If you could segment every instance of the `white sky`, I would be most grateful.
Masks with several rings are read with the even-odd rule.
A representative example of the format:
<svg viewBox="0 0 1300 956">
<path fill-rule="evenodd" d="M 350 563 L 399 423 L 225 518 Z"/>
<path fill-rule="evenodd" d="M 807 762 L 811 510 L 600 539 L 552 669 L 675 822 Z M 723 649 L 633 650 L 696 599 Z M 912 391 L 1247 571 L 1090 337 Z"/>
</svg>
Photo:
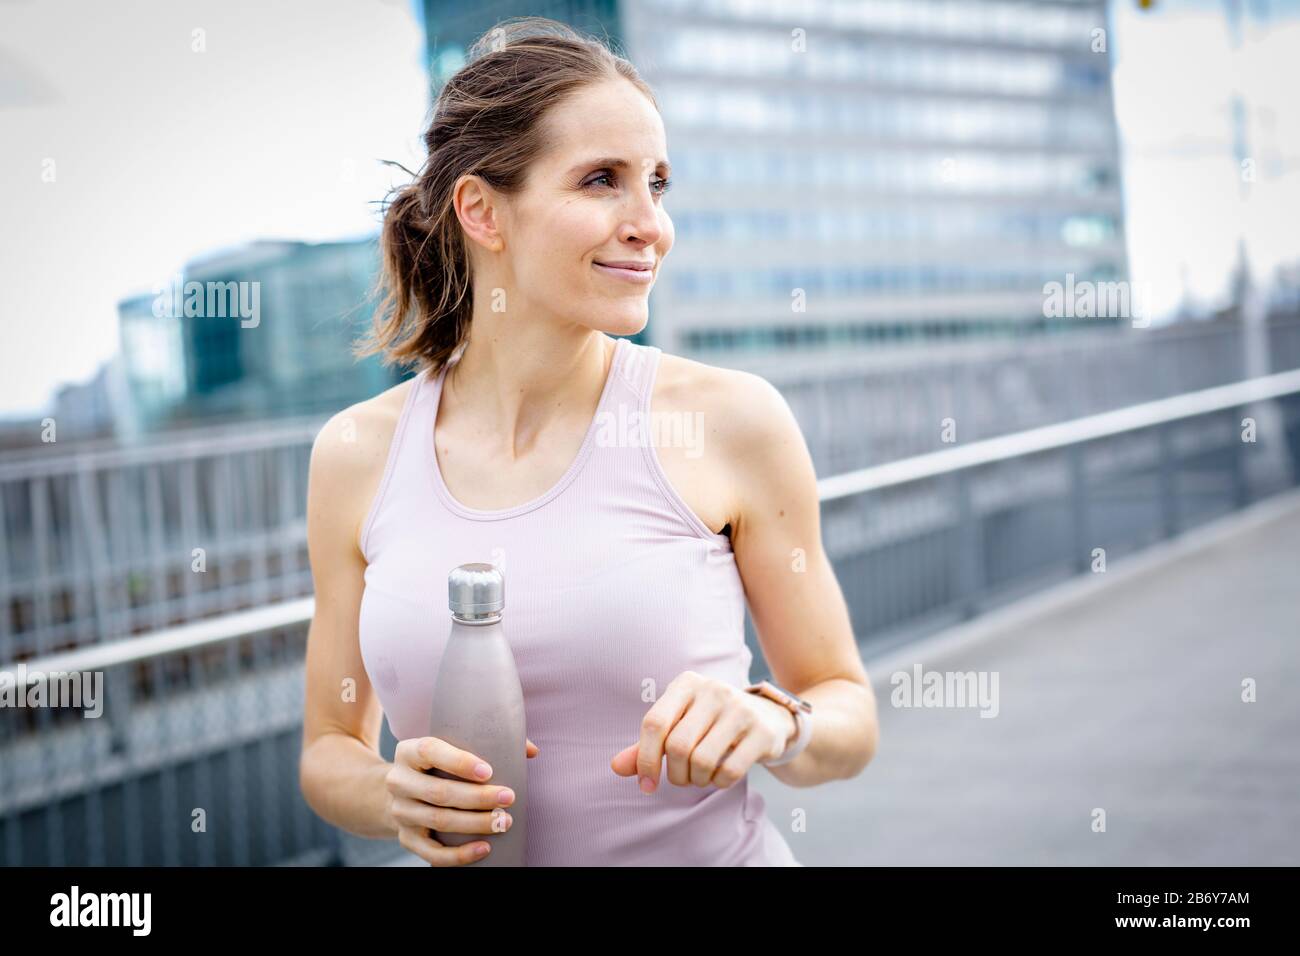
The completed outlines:
<svg viewBox="0 0 1300 956">
<path fill-rule="evenodd" d="M 382 198 L 389 184 L 406 178 L 374 161 L 389 158 L 415 170 L 423 159 L 421 137 L 428 113 L 427 75 L 422 66 L 423 38 L 408 3 L 398 0 L 251 2 L 247 0 L 88 0 L 57 2 L 0 0 L 0 415 L 35 414 L 62 382 L 87 380 L 118 348 L 116 302 L 132 293 L 149 292 L 197 254 L 259 238 L 321 240 L 372 232 L 379 224 L 370 201 Z M 56 182 L 43 183 L 40 175 L 46 158 L 55 159 Z M 192 52 L 192 30 L 206 32 L 206 52 Z"/>
<path fill-rule="evenodd" d="M 377 164 L 379 157 L 418 167 L 428 107 L 420 30 L 406 0 L 248 2 L 244 0 L 0 1 L 0 416 L 38 414 L 61 383 L 86 380 L 118 349 L 116 302 L 130 294 L 150 291 L 194 255 L 260 238 L 330 239 L 372 232 L 378 224 L 372 205 L 401 175 Z M 1221 298 L 1243 228 L 1260 274 L 1300 254 L 1295 215 L 1300 209 L 1300 18 L 1273 25 L 1263 38 L 1248 30 L 1246 55 L 1234 59 L 1221 11 L 1168 2 L 1160 15 L 1138 13 L 1131 2 L 1115 7 L 1116 99 L 1126 149 L 1125 186 L 1132 278 L 1148 284 L 1157 316 L 1180 299 L 1184 273 L 1194 295 L 1213 305 Z M 1227 99 L 1235 83 L 1249 91 L 1259 175 L 1247 203 L 1239 199 Z M 192 52 L 194 29 L 205 30 L 206 52 Z M 56 182 L 41 182 L 46 159 L 55 160 Z"/>
<path fill-rule="evenodd" d="M 1268 279 L 1278 263 L 1300 260 L 1300 232 L 1295 225 L 1300 209 L 1300 112 L 1295 91 L 1300 90 L 1300 17 L 1273 22 L 1267 29 L 1247 28 L 1236 52 L 1219 2 L 1166 2 L 1169 12 L 1159 15 L 1137 11 L 1135 3 L 1124 0 L 1115 5 L 1113 80 L 1124 159 L 1124 185 L 1131 274 L 1135 281 L 1150 284 L 1150 308 L 1156 315 L 1173 309 L 1183 294 L 1184 279 L 1196 304 L 1215 308 L 1226 301 L 1228 278 L 1236 261 L 1238 238 L 1245 234 L 1255 280 Z M 1257 177 L 1243 200 L 1238 163 L 1232 151 L 1231 93 L 1243 91 L 1248 108 L 1251 153 Z"/>
</svg>

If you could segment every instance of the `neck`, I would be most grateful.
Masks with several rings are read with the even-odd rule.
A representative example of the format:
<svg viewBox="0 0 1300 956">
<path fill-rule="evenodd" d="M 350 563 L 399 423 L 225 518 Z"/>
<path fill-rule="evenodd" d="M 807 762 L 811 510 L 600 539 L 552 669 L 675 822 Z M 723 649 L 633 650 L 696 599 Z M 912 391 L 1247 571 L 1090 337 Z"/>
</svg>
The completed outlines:
<svg viewBox="0 0 1300 956">
<path fill-rule="evenodd" d="M 454 412 L 468 434 L 503 447 L 513 457 L 544 439 L 549 431 L 587 425 L 594 414 L 612 362 L 616 339 L 584 326 L 570 325 L 559 328 L 543 323 L 528 324 L 502 314 L 475 316 L 461 357 L 447 370 L 442 405 Z"/>
</svg>

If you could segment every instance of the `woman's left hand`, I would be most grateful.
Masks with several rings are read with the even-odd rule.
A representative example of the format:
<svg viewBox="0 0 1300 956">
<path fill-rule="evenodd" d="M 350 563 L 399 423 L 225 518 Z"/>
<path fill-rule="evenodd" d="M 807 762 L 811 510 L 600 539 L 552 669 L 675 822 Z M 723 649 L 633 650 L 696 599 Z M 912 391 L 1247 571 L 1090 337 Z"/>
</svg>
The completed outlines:
<svg viewBox="0 0 1300 956">
<path fill-rule="evenodd" d="M 743 777 L 755 763 L 781 755 L 795 728 L 793 715 L 777 703 L 721 681 L 687 670 L 674 679 L 642 719 L 639 741 L 618 753 L 610 763 L 614 772 L 622 776 L 640 775 L 642 791 L 650 794 L 657 788 L 662 759 L 668 757 L 668 781 L 679 786 L 716 786 L 724 789 Z"/>
</svg>

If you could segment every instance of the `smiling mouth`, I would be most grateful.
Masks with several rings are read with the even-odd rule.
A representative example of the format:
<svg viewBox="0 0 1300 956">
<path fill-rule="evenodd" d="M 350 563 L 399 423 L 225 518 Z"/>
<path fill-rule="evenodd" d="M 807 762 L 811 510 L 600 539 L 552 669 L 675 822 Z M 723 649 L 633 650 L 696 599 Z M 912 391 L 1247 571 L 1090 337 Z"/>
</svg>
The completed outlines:
<svg viewBox="0 0 1300 956">
<path fill-rule="evenodd" d="M 653 281 L 655 274 L 653 267 L 649 264 L 639 265 L 635 267 L 610 265 L 593 260 L 593 266 L 606 274 L 626 281 L 645 284 Z"/>
</svg>

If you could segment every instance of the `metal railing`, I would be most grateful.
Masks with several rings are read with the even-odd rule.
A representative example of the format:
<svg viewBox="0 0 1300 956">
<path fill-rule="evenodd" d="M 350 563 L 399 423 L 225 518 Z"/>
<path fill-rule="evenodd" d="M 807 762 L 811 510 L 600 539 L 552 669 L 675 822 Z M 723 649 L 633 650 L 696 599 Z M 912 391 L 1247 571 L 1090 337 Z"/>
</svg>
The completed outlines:
<svg viewBox="0 0 1300 956">
<path fill-rule="evenodd" d="M 286 422 L 234 424 L 170 433 L 141 446 L 78 445 L 69 453 L 54 445 L 4 454 L 0 464 L 0 663 L 86 645 L 119 640 L 196 620 L 311 594 L 306 547 L 305 490 L 311 444 L 322 418 Z M 807 369 L 792 358 L 772 379 L 795 411 L 819 474 L 835 474 L 945 449 L 938 424 L 946 418 L 960 419 L 962 444 L 1242 379 L 1241 327 L 1225 323 L 1206 328 L 1132 330 L 1102 337 L 1089 334 L 1020 346 L 1014 355 L 999 347 L 918 355 L 908 367 L 883 367 L 868 355 L 843 368 Z M 1275 369 L 1300 367 L 1300 322 L 1276 319 L 1269 327 Z"/>
<path fill-rule="evenodd" d="M 1300 467 L 1300 370 L 1214 388 L 950 448 L 823 479 L 818 484 L 825 541 L 862 644 L 905 639 L 1068 576 L 1127 553 L 1295 483 Z M 270 863 L 293 859 L 337 859 L 341 851 L 393 852 L 380 841 L 360 841 L 339 833 L 311 814 L 296 787 L 302 711 L 302 650 L 314 603 L 311 597 L 294 597 L 133 637 L 37 656 L 22 663 L 31 672 L 102 671 L 109 677 L 105 717 L 87 721 L 47 707 L 8 713 L 0 724 L 0 858 L 6 863 Z M 1262 409 L 1253 437 L 1239 415 Z M 756 635 L 747 619 L 747 640 L 756 651 Z M 394 744 L 385 727 L 387 754 Z"/>
<path fill-rule="evenodd" d="M 1246 369 L 1243 330 L 1239 323 L 1225 322 L 1074 335 L 1034 342 L 1009 342 L 957 349 L 930 346 L 915 351 L 905 363 L 896 355 L 801 356 L 785 353 L 758 370 L 784 394 L 800 424 L 819 474 L 838 474 L 943 449 L 937 423 L 946 417 L 960 418 L 966 443 L 1243 380 L 1262 373 Z M 1300 367 L 1300 319 L 1276 317 L 1267 326 L 1273 373 Z M 842 408 L 854 408 L 853 428 L 846 428 Z"/>
<path fill-rule="evenodd" d="M 311 444 L 323 421 L 317 419 L 284 424 L 260 424 L 183 433 L 141 446 L 9 456 L 0 464 L 0 661 L 50 653 L 58 649 L 119 640 L 175 624 L 311 593 L 306 547 L 305 488 Z"/>
</svg>

